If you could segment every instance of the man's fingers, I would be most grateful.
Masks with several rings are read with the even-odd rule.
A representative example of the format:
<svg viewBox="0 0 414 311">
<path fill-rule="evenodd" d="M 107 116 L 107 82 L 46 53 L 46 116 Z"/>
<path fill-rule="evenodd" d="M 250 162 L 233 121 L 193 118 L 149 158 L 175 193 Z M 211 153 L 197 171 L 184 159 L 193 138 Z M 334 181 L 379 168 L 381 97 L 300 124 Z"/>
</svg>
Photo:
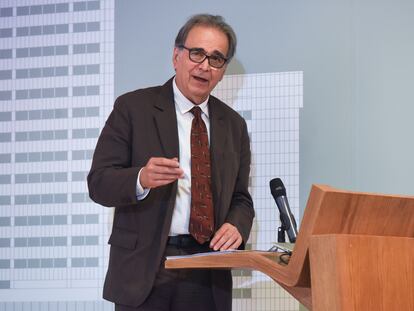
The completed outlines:
<svg viewBox="0 0 414 311">
<path fill-rule="evenodd" d="M 179 167 L 179 163 L 176 158 L 171 159 L 163 158 L 151 158 L 148 162 L 146 166 L 147 167 L 149 173 L 150 172 L 161 174 L 166 174 L 177 175 L 180 177 L 184 174 L 183 170 Z"/>
<path fill-rule="evenodd" d="M 214 246 L 213 249 L 216 250 L 222 250 L 222 248 L 225 244 L 227 240 L 228 239 L 223 236 Z"/>
<path fill-rule="evenodd" d="M 225 250 L 229 249 L 234 248 L 233 245 L 236 245 L 239 239 L 239 235 L 238 234 L 234 234 L 230 235 L 231 234 L 226 234 L 222 236 L 215 244 L 213 248 L 215 250 Z M 241 243 L 238 243 L 237 248 Z"/>
<path fill-rule="evenodd" d="M 179 167 L 179 163 L 177 158 L 167 159 L 169 158 L 154 157 L 149 159 L 149 160 L 145 167 L 141 170 L 140 181 L 142 187 L 147 188 L 153 188 L 165 185 L 169 183 L 173 182 L 179 178 L 182 178 L 184 174 L 183 170 Z"/>
<path fill-rule="evenodd" d="M 220 249 L 221 251 L 226 250 L 231 250 L 236 249 L 240 246 L 242 242 L 242 238 L 240 237 L 233 237 L 233 238 L 228 240 Z"/>
<path fill-rule="evenodd" d="M 222 237 L 226 231 L 228 229 L 224 226 L 221 226 L 217 231 L 213 237 L 213 238 L 210 243 L 210 247 L 213 248 L 216 244 Z"/>
<path fill-rule="evenodd" d="M 150 180 L 157 180 L 168 179 L 175 180 L 182 177 L 182 176 L 181 172 L 171 173 L 165 173 L 153 172 L 149 171 L 151 172 L 147 172 L 147 176 L 148 176 Z"/>
<path fill-rule="evenodd" d="M 173 182 L 177 180 L 180 176 L 178 175 L 152 174 L 154 173 L 150 174 L 149 174 L 148 178 L 145 177 L 141 175 L 142 179 L 142 180 L 141 184 L 146 188 L 154 188 L 168 184 Z"/>
<path fill-rule="evenodd" d="M 179 163 L 177 158 L 170 159 L 161 157 L 153 157 L 155 158 L 151 158 L 148 162 L 148 164 L 152 164 L 160 166 L 164 166 L 168 167 L 177 168 L 179 167 Z"/>
<path fill-rule="evenodd" d="M 176 175 L 180 176 L 183 172 L 184 171 L 180 168 L 174 168 L 162 166 L 154 166 L 152 169 L 153 173 L 159 174 L 172 175 Z"/>
<path fill-rule="evenodd" d="M 214 236 L 209 246 L 214 250 L 221 250 L 234 249 L 240 246 L 242 242 L 242 238 L 236 227 L 228 223 L 224 223 L 219 229 Z"/>
<path fill-rule="evenodd" d="M 229 237 L 225 243 L 223 243 L 223 244 L 220 248 L 220 250 L 225 250 L 229 249 L 231 245 L 232 245 L 236 242 L 237 238 L 238 237 L 234 235 L 230 237 Z"/>
</svg>

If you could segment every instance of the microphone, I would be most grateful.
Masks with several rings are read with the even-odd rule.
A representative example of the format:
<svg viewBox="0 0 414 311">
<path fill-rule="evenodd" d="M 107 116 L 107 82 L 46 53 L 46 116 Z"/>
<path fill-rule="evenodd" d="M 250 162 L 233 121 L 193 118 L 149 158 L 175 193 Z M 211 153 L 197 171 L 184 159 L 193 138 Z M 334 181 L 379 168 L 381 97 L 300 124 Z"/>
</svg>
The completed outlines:
<svg viewBox="0 0 414 311">
<path fill-rule="evenodd" d="M 286 195 L 286 190 L 280 178 L 275 178 L 270 181 L 270 186 L 271 192 L 273 197 L 276 202 L 280 214 L 281 226 L 279 229 L 280 232 L 282 230 L 283 237 L 283 241 L 277 241 L 280 242 L 284 242 L 284 231 L 286 231 L 288 235 L 289 240 L 291 243 L 295 243 L 297 235 L 297 227 L 296 222 L 290 208 Z"/>
</svg>

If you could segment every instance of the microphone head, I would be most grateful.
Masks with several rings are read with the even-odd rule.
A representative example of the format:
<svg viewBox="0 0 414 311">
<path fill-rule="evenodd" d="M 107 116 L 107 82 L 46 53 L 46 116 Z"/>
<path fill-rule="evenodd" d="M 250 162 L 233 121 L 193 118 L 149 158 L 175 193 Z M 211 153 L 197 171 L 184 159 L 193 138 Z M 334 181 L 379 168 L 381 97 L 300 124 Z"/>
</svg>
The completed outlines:
<svg viewBox="0 0 414 311">
<path fill-rule="evenodd" d="M 283 183 L 280 178 L 275 178 L 271 180 L 269 184 L 270 184 L 271 193 L 275 198 L 281 196 L 286 196 L 286 190 Z"/>
</svg>

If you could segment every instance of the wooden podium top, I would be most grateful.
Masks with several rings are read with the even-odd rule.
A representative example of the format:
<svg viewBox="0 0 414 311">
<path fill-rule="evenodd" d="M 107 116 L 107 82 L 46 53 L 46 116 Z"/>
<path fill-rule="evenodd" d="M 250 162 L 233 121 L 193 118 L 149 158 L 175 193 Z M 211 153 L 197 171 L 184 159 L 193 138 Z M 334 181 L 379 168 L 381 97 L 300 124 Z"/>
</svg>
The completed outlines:
<svg viewBox="0 0 414 311">
<path fill-rule="evenodd" d="M 311 288 L 311 268 L 309 258 L 311 237 L 325 235 L 348 235 L 390 237 L 414 237 L 414 197 L 409 196 L 386 195 L 338 190 L 324 185 L 313 185 L 311 191 L 294 248 L 288 266 L 280 263 L 279 253 L 272 253 L 256 251 L 244 251 L 224 253 L 167 260 L 165 264 L 166 268 L 241 268 L 257 270 L 267 274 L 295 297 L 308 308 L 312 309 Z"/>
</svg>

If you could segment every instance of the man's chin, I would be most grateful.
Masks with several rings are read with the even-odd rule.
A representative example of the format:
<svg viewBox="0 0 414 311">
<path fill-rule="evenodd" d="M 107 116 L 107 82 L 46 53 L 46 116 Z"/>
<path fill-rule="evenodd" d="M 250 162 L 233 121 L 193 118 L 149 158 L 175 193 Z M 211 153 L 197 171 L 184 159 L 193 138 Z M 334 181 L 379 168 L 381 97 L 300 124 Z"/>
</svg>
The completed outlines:
<svg viewBox="0 0 414 311">
<path fill-rule="evenodd" d="M 207 81 L 199 81 L 194 79 L 191 84 L 191 87 L 194 93 L 208 93 L 210 90 L 210 83 Z"/>
<path fill-rule="evenodd" d="M 210 93 L 210 90 L 207 88 L 193 88 L 191 91 L 191 96 L 193 99 L 197 99 L 198 102 L 199 100 L 198 104 L 201 103 L 206 100 Z M 193 101 L 194 103 L 194 100 Z"/>
</svg>

